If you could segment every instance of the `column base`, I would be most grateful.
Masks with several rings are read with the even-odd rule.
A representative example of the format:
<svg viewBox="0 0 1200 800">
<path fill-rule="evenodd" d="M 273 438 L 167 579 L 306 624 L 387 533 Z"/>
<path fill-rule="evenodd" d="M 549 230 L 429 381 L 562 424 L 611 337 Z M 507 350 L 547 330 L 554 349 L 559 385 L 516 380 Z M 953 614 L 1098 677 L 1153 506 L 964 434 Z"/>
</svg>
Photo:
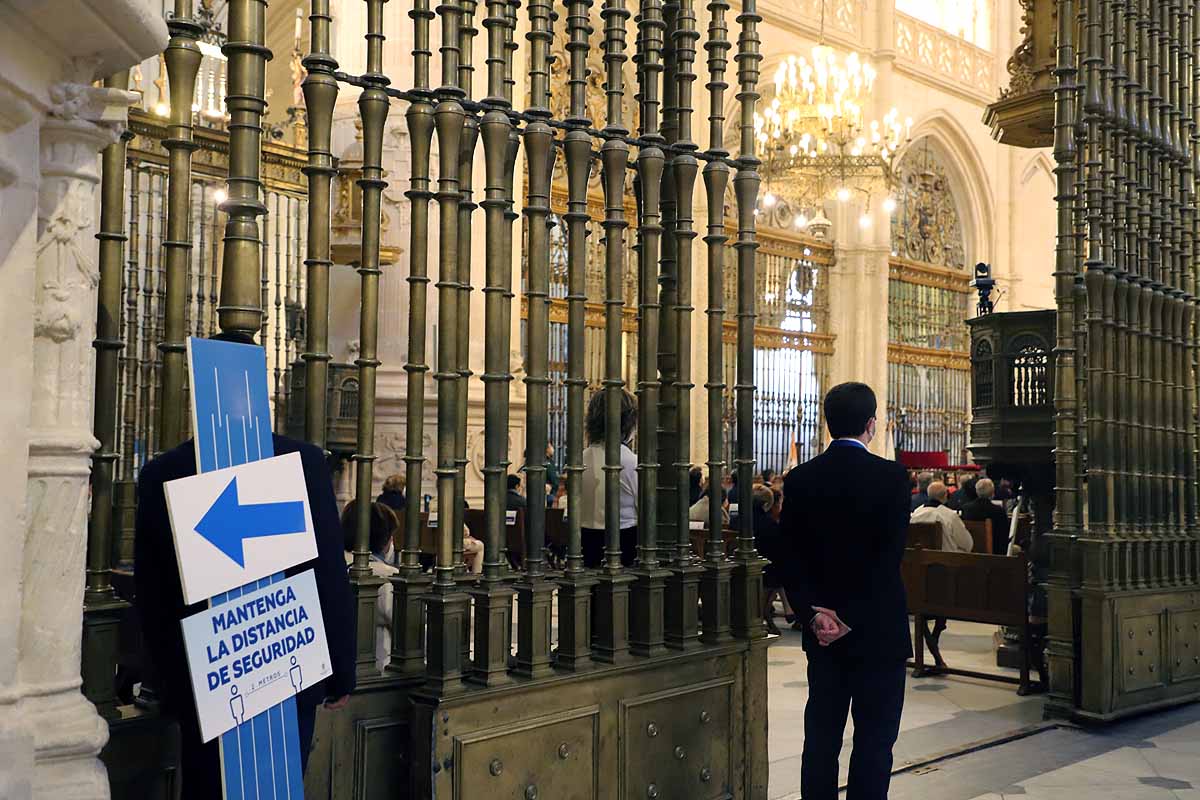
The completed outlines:
<svg viewBox="0 0 1200 800">
<path fill-rule="evenodd" d="M 618 664 L 628 661 L 630 656 L 629 636 L 630 590 L 635 576 L 621 570 L 602 570 L 597 576 L 598 583 L 594 595 L 595 606 L 592 643 L 592 658 L 601 663 Z"/>
<path fill-rule="evenodd" d="M 518 615 L 518 634 L 517 651 L 513 672 L 517 675 L 529 678 L 545 677 L 553 672 L 550 652 L 553 592 L 556 586 L 542 575 L 525 577 L 516 584 Z"/>
<path fill-rule="evenodd" d="M 592 590 L 597 584 L 596 578 L 588 573 L 580 571 L 566 574 L 558 581 L 559 625 L 559 646 L 554 655 L 555 666 L 570 671 L 577 671 L 589 668 L 592 663 Z"/>
<path fill-rule="evenodd" d="M 403 572 L 389 579 L 393 589 L 393 600 L 392 653 L 387 669 L 388 675 L 406 678 L 415 678 L 423 675 L 425 668 L 425 615 L 424 600 L 430 589 L 431 580 L 429 576 L 414 570 L 410 573 Z"/>
<path fill-rule="evenodd" d="M 464 675 L 462 652 L 462 642 L 465 637 L 469 597 L 453 586 L 435 584 L 425 598 L 427 613 L 427 638 L 426 651 L 427 657 L 425 686 L 439 697 L 463 692 L 465 688 L 463 681 Z"/>
<path fill-rule="evenodd" d="M 370 575 L 351 580 L 355 599 L 356 617 L 356 677 L 359 684 L 378 680 L 383 676 L 376 663 L 375 626 L 375 613 L 380 589 L 385 579 Z"/>
<path fill-rule="evenodd" d="M 82 650 L 82 691 L 85 697 L 96 706 L 97 712 L 108 721 L 119 717 L 115 678 L 119 652 L 119 628 L 124 613 L 130 605 L 112 595 L 97 601 L 85 602 L 83 621 Z"/>
<path fill-rule="evenodd" d="M 632 572 L 634 579 L 631 589 L 630 620 L 630 650 L 635 655 L 645 657 L 661 655 L 666 652 L 664 628 L 665 583 L 671 572 L 660 568 L 649 569 L 635 568 Z"/>
<path fill-rule="evenodd" d="M 475 655 L 467 679 L 472 684 L 487 686 L 498 686 L 513 682 L 508 672 L 511 649 L 511 635 L 513 587 L 499 581 L 491 582 L 484 580 L 475 588 L 468 591 L 473 601 Z"/>
<path fill-rule="evenodd" d="M 735 564 L 729 560 L 722 558 L 718 560 L 708 560 L 703 563 L 703 573 L 700 580 L 701 611 L 702 623 L 701 642 L 711 645 L 726 643 L 733 639 L 730 620 L 731 612 L 731 577 Z"/>
<path fill-rule="evenodd" d="M 753 553 L 748 556 L 735 557 L 731 583 L 731 626 L 733 637 L 740 639 L 758 639 L 767 636 L 762 606 L 763 594 L 763 583 L 762 576 L 766 561 Z"/>
<path fill-rule="evenodd" d="M 83 697 L 75 687 L 45 694 L 36 686 L 28 686 L 29 691 L 35 693 L 20 702 L 23 717 L 27 721 L 34 740 L 34 769 L 32 799 L 37 800 L 90 800 L 105 799 L 110 796 L 107 772 L 98 756 L 108 738 L 108 726 L 98 715 L 94 706 Z"/>
<path fill-rule="evenodd" d="M 703 566 L 697 562 L 690 562 L 682 565 L 672 566 L 670 574 L 666 580 L 665 595 L 665 642 L 667 647 L 674 650 L 686 650 L 700 646 L 699 621 L 699 588 L 701 577 L 704 571 Z"/>
</svg>

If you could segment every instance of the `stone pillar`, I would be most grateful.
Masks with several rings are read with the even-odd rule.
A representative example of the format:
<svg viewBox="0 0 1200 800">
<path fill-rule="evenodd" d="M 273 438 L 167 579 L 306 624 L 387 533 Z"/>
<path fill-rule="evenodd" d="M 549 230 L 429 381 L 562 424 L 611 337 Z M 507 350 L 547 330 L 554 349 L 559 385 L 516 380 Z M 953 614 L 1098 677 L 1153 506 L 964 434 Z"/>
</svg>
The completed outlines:
<svg viewBox="0 0 1200 800">
<path fill-rule="evenodd" d="M 93 398 L 93 350 L 98 276 L 95 209 L 99 170 L 98 151 L 114 141 L 135 97 L 132 93 L 67 82 L 50 87 L 50 107 L 40 129 L 41 183 L 38 196 L 34 305 L 33 375 L 26 498 L 27 529 L 23 559 L 19 678 L 26 691 L 21 710 L 33 733 L 35 754 L 34 796 L 50 798 L 107 797 L 107 776 L 96 756 L 107 739 L 107 726 L 80 692 L 81 622 L 90 458 L 97 444 L 91 429 Z"/>
</svg>

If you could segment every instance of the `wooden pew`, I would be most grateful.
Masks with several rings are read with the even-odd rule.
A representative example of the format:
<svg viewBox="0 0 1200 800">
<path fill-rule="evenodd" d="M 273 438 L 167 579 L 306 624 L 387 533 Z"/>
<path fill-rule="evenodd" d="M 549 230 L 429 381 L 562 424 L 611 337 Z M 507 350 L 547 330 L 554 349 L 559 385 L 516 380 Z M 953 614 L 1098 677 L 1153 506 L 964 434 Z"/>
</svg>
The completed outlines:
<svg viewBox="0 0 1200 800">
<path fill-rule="evenodd" d="M 935 522 L 909 523 L 906 547 L 912 549 L 940 550 L 942 542 L 941 526 Z"/>
<path fill-rule="evenodd" d="M 972 553 L 993 554 L 993 533 L 991 520 L 973 521 L 963 520 L 964 524 L 971 535 L 973 540 Z"/>
<path fill-rule="evenodd" d="M 698 558 L 703 559 L 705 551 L 705 545 L 709 536 L 708 528 L 689 528 L 689 536 L 693 553 Z M 736 550 L 736 544 L 737 531 L 725 527 L 722 531 L 723 542 L 725 546 L 726 555 L 731 558 Z"/>
<path fill-rule="evenodd" d="M 1018 684 L 1018 694 L 1025 695 L 1030 691 L 1029 672 L 1032 652 L 1027 607 L 1029 593 L 1028 564 L 1025 555 L 1011 557 L 972 553 L 951 553 L 926 549 L 911 549 L 906 552 L 901 568 L 908 599 L 909 610 L 914 618 L 914 641 L 915 647 L 914 678 L 932 674 L 954 674 Z M 930 619 L 967 621 L 1009 627 L 1019 632 L 1024 656 L 1018 680 L 1007 676 L 953 668 L 943 662 L 937 649 L 938 629 L 930 636 L 925 623 Z M 937 663 L 931 667 L 925 663 L 925 648 L 928 637 Z"/>
</svg>

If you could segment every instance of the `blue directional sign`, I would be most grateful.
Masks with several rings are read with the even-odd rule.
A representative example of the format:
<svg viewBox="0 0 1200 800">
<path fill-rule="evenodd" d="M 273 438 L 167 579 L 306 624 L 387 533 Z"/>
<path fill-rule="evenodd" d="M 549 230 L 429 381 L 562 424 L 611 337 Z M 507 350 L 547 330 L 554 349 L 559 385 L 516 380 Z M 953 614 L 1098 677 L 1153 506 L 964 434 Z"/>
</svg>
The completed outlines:
<svg viewBox="0 0 1200 800">
<path fill-rule="evenodd" d="M 194 436 L 199 473 L 274 456 L 265 349 L 261 347 L 189 337 L 188 344 Z M 296 705 L 293 696 L 220 736 L 220 750 L 225 800 L 259 800 L 263 798 L 304 800 Z M 284 579 L 282 572 L 212 598 L 214 607 Z"/>
<path fill-rule="evenodd" d="M 243 543 L 245 539 L 299 533 L 306 530 L 305 508 L 303 502 L 294 501 L 252 504 L 243 504 L 239 502 L 236 476 L 235 476 L 195 527 L 196 532 L 223 552 L 240 566 L 245 566 Z"/>
</svg>

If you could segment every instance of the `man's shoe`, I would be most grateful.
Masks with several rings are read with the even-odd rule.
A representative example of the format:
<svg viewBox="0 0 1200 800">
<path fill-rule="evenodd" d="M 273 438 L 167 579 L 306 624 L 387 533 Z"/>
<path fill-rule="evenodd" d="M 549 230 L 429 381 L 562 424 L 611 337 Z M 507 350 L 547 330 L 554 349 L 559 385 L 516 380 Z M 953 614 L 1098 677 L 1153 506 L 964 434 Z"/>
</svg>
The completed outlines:
<svg viewBox="0 0 1200 800">
<path fill-rule="evenodd" d="M 778 627 L 773 620 L 768 618 L 769 619 L 765 619 L 765 623 L 768 634 L 773 635 L 780 635 L 781 633 Z"/>
</svg>

